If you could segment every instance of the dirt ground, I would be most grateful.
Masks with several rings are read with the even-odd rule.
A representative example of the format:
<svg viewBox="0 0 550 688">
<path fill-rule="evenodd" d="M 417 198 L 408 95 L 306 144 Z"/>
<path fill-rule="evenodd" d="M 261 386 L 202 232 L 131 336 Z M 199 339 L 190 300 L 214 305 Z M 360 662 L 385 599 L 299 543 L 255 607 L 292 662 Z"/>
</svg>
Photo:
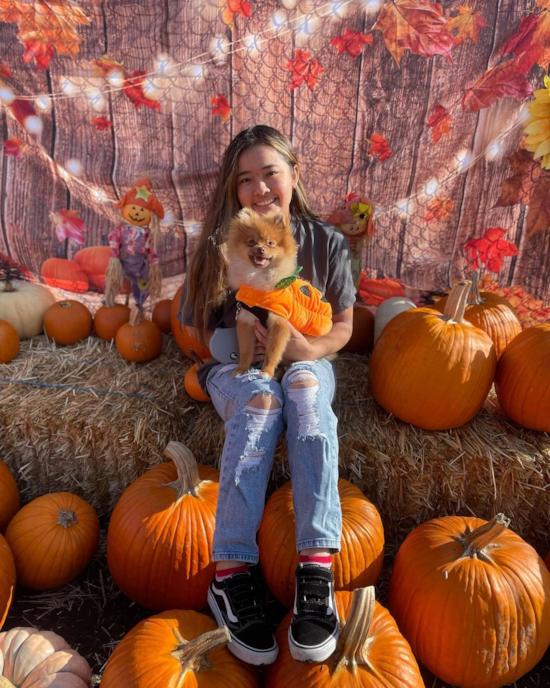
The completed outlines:
<svg viewBox="0 0 550 688">
<path fill-rule="evenodd" d="M 100 685 L 101 675 L 112 651 L 121 638 L 141 620 L 155 613 L 132 602 L 119 590 L 111 578 L 106 563 L 106 539 L 107 523 L 102 523 L 100 544 L 89 566 L 76 580 L 54 591 L 36 592 L 17 587 L 15 599 L 4 625 L 4 631 L 17 626 L 33 626 L 43 630 L 51 630 L 65 638 L 68 643 L 88 660 L 93 672 L 93 686 Z M 550 647 L 544 658 L 534 670 L 512 685 L 516 688 L 550 688 Z M 376 586 L 378 600 L 386 606 L 390 568 L 394 556 L 387 556 L 380 582 Z M 270 596 L 267 611 L 274 630 L 286 613 L 286 609 Z M 423 671 L 426 688 L 450 688 L 427 671 Z M 256 575 L 261 575 L 261 571 L 255 570 Z M 119 688 L 132 688 L 130 685 Z M 204 612 L 212 616 L 208 610 Z"/>
</svg>

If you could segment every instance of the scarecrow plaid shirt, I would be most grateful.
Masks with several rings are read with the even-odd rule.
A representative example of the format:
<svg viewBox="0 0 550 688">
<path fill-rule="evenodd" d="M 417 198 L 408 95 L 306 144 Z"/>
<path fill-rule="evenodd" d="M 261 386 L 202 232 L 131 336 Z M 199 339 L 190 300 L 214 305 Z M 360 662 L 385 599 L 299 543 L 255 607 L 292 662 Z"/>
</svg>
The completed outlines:
<svg viewBox="0 0 550 688">
<path fill-rule="evenodd" d="M 155 252 L 151 235 L 149 231 L 146 227 L 140 227 L 124 222 L 115 227 L 108 235 L 109 245 L 111 249 L 110 257 L 115 258 L 124 257 L 124 254 L 129 255 L 150 255 L 150 265 L 159 265 L 159 259 L 157 253 Z"/>
</svg>

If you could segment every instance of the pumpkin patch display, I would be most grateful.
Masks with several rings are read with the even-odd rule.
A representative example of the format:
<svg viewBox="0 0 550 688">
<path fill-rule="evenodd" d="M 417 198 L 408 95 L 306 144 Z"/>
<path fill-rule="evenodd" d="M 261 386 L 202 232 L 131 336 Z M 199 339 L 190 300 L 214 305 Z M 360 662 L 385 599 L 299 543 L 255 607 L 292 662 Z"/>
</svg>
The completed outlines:
<svg viewBox="0 0 550 688">
<path fill-rule="evenodd" d="M 0 688 L 38 688 L 50 686 L 54 688 L 91 688 L 92 673 L 89 664 L 82 656 L 72 649 L 62 637 L 51 631 L 41 631 L 31 627 L 17 627 L 0 634 L 0 658 L 5 658 L 0 663 Z"/>
<path fill-rule="evenodd" d="M 477 518 L 448 516 L 424 523 L 410 533 L 398 551 L 390 579 L 390 610 L 418 660 L 443 681 L 464 688 L 496 688 L 516 681 L 535 666 L 543 656 L 550 643 L 550 573 L 533 548 L 507 527 L 509 521 L 500 513 L 488 522 Z"/>
<path fill-rule="evenodd" d="M 550 432 L 550 322 L 531 327 L 523 331 L 506 347 L 498 362 L 495 385 L 500 405 L 508 417 L 523 427 L 544 432 Z"/>
<path fill-rule="evenodd" d="M 357 353 L 370 350 L 372 348 L 374 333 L 374 315 L 366 306 L 356 303 L 353 310 L 353 326 L 352 335 L 349 341 L 342 349 L 342 351 Z"/>
<path fill-rule="evenodd" d="M 431 308 L 415 308 L 398 314 L 384 328 L 375 344 L 370 363 L 370 385 L 375 400 L 387 411 L 401 420 L 426 430 L 445 430 L 461 426 L 473 418 L 483 405 L 494 379 L 496 367 L 495 345 L 487 334 L 464 320 L 464 311 L 470 288 L 470 282 L 455 284 L 443 314 Z"/>
<path fill-rule="evenodd" d="M 35 337 L 43 332 L 43 316 L 50 306 L 54 304 L 56 300 L 52 292 L 43 286 L 22 280 L 9 280 L 0 282 L 0 320 L 8 321 L 15 327 L 20 339 L 25 339 Z"/>
<path fill-rule="evenodd" d="M 237 659 L 224 647 L 231 638 L 226 627 L 218 628 L 212 619 L 195 611 L 173 610 L 153 616 L 140 622 L 120 641 L 107 663 L 101 681 L 101 688 L 122 688 L 126 686 L 134 688 L 195 688 L 199 686 L 203 688 L 255 688 L 259 685 L 257 675 L 253 667 Z"/>
<path fill-rule="evenodd" d="M 7 542 L 4 537 L 0 534 L 0 630 L 1 630 L 12 602 L 16 579 L 16 572 L 15 565 L 12 554 Z M 1 675 L 1 664 L 0 666 L 0 677 Z"/>
<path fill-rule="evenodd" d="M 266 688 L 280 688 L 284 686 L 300 686 L 304 688 L 424 688 L 424 683 L 416 660 L 409 644 L 401 634 L 395 621 L 387 610 L 376 601 L 373 586 L 349 592 L 336 592 L 335 596 L 341 625 L 344 624 L 337 649 L 331 657 L 323 662 L 297 662 L 291 656 L 288 644 L 288 632 L 293 612 L 288 613 L 279 626 L 276 635 L 280 650 L 278 658 L 267 670 Z"/>
<path fill-rule="evenodd" d="M 403 297 L 393 297 L 384 301 L 383 301 L 377 309 L 374 317 L 375 321 L 374 336 L 375 342 L 379 337 L 386 324 L 397 315 L 402 312 L 416 308 L 416 304 L 412 301 Z"/>
<path fill-rule="evenodd" d="M 107 303 L 96 311 L 93 321 L 94 329 L 99 338 L 109 342 L 115 339 L 117 333 L 121 326 L 129 322 L 130 316 L 130 309 L 127 305 L 113 303 L 108 305 Z"/>
<path fill-rule="evenodd" d="M 473 272 L 471 290 L 463 318 L 488 334 L 494 343 L 497 357 L 498 359 L 506 347 L 522 330 L 520 322 L 512 305 L 503 297 L 491 292 L 479 292 L 478 274 Z M 443 297 L 434 305 L 434 309 L 444 312 L 448 297 Z"/>
<path fill-rule="evenodd" d="M 158 301 L 153 310 L 152 316 L 152 320 L 159 328 L 162 332 L 167 334 L 171 333 L 171 324 L 170 313 L 172 301 L 171 299 L 162 299 L 164 300 Z"/>
<path fill-rule="evenodd" d="M 180 306 L 181 296 L 183 287 L 180 287 L 176 293 L 172 300 L 170 313 L 172 334 L 178 346 L 185 355 L 193 360 L 190 350 L 193 350 L 201 359 L 205 360 L 211 357 L 209 349 L 199 341 L 196 329 L 182 324 L 177 317 Z"/>
<path fill-rule="evenodd" d="M 131 310 L 129 322 L 124 324 L 117 330 L 115 338 L 115 343 L 119 352 L 123 357 L 132 362 L 146 362 L 153 359 L 160 353 L 162 346 L 162 335 L 160 330 L 156 324 L 141 317 L 141 313 L 138 307 L 134 306 Z"/>
<path fill-rule="evenodd" d="M 109 262 L 111 250 L 109 246 L 92 246 L 79 250 L 74 256 L 74 260 L 82 269 L 88 278 L 89 286 L 102 293 L 105 288 L 105 277 Z"/>
<path fill-rule="evenodd" d="M 93 321 L 91 313 L 85 305 L 75 300 L 66 300 L 55 303 L 45 312 L 43 322 L 44 330 L 49 337 L 59 344 L 66 345 L 74 344 L 86 338 L 91 334 Z"/>
<path fill-rule="evenodd" d="M 19 510 L 20 504 L 19 490 L 15 481 L 9 469 L 1 460 L 0 463 L 0 533 L 4 533 L 7 526 L 15 514 Z"/>
<path fill-rule="evenodd" d="M 48 258 L 42 265 L 41 271 L 42 277 L 47 285 L 56 288 L 77 293 L 83 293 L 88 291 L 89 286 L 88 277 L 77 261 L 60 258 Z"/>
<path fill-rule="evenodd" d="M 79 496 L 66 492 L 58 492 L 44 495 L 35 499 L 18 511 L 9 523 L 5 536 L 13 555 L 16 567 L 18 582 L 31 589 L 40 590 L 58 587 L 74 579 L 88 564 L 97 546 L 99 538 L 99 521 L 94 508 Z"/>
<path fill-rule="evenodd" d="M 19 336 L 14 326 L 9 322 L 5 320 L 0 320 L 0 363 L 8 363 L 18 355 L 20 346 Z"/>
<path fill-rule="evenodd" d="M 382 522 L 376 508 L 359 489 L 344 479 L 339 479 L 338 487 L 342 511 L 342 528 L 341 551 L 333 556 L 334 585 L 336 590 L 351 590 L 376 583 L 382 570 L 384 551 L 384 535 Z M 287 482 L 271 496 L 266 505 L 258 533 L 258 543 L 262 570 L 269 588 L 277 599 L 289 609 L 294 603 L 295 572 L 299 559 L 296 551 L 295 522 L 291 483 Z"/>
<path fill-rule="evenodd" d="M 190 450 L 180 442 L 169 442 L 164 454 L 171 460 L 149 470 L 128 487 L 117 503 L 110 520 L 107 541 L 107 562 L 114 581 L 129 598 L 146 607 L 157 610 L 182 609 L 200 609 L 206 606 L 208 586 L 214 574 L 215 565 L 211 560 L 211 551 L 215 522 L 215 515 L 218 493 L 219 472 L 212 468 L 198 464 Z"/>
</svg>

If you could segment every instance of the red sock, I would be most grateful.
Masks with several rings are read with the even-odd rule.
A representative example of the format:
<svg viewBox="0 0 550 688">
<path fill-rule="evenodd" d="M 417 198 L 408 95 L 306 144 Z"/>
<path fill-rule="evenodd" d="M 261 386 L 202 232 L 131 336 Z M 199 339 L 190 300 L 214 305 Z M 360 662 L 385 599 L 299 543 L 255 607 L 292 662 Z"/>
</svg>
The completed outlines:
<svg viewBox="0 0 550 688">
<path fill-rule="evenodd" d="M 326 568 L 332 568 L 332 555 L 305 555 L 299 554 L 299 563 L 302 564 L 307 564 L 307 563 L 320 565 Z"/>
<path fill-rule="evenodd" d="M 216 572 L 216 580 L 220 581 L 234 574 L 239 573 L 244 573 L 248 572 L 248 565 L 244 564 L 243 565 L 236 567 L 224 569 Z"/>
</svg>

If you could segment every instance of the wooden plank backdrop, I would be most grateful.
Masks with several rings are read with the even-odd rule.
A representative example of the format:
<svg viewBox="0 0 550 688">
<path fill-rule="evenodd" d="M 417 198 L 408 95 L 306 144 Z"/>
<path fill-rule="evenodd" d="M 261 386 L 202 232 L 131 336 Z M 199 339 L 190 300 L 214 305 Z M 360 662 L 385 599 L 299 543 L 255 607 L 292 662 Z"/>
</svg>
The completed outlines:
<svg viewBox="0 0 550 688">
<path fill-rule="evenodd" d="M 506 239 L 521 248 L 520 256 L 505 259 L 499 278 L 501 285 L 520 284 L 539 298 L 550 300 L 550 231 L 527 237 L 525 205 L 496 208 L 501 182 L 513 172 L 507 157 L 519 148 L 521 124 L 502 140 L 500 155 L 490 161 L 482 155 L 475 165 L 460 172 L 459 152 L 469 150 L 474 157 L 516 120 L 523 104 L 508 97 L 475 114 L 461 108 L 463 95 L 479 76 L 504 59 L 501 50 L 527 14 L 540 11 L 535 0 L 444 0 L 440 3 L 447 16 L 466 3 L 487 21 L 476 44 L 469 39 L 452 50 L 453 62 L 441 55 L 428 58 L 405 51 L 399 66 L 388 50 L 381 31 L 373 29 L 379 14 L 363 1 L 268 0 L 230 5 L 237 13 L 231 26 L 224 19 L 225 0 L 140 0 L 85 0 L 79 3 L 91 22 L 76 27 L 83 40 L 75 59 L 57 56 L 46 70 L 24 62 L 16 23 L 0 23 L 0 61 L 12 71 L 9 85 L 18 96 L 65 93 L 68 78 L 77 96 L 53 97 L 51 111 L 40 113 L 44 128 L 40 135 L 28 135 L 4 106 L 0 122 L 3 141 L 18 136 L 31 147 L 23 162 L 4 155 L 0 165 L 0 250 L 38 275 L 43 261 L 56 254 L 71 257 L 82 247 L 73 241 L 58 244 L 48 214 L 61 209 L 75 210 L 87 227 L 85 246 L 102 245 L 117 216 L 112 204 L 143 174 L 149 174 L 167 213 L 160 255 L 166 277 L 182 274 L 196 242 L 197 231 L 214 189 L 219 164 L 227 144 L 238 131 L 255 123 L 269 123 L 288 135 L 296 147 L 312 205 L 322 217 L 342 206 L 345 193 L 367 194 L 378 206 L 377 231 L 366 250 L 366 268 L 423 289 L 444 289 L 468 268 L 462 246 L 470 239 L 480 237 L 490 227 L 506 228 Z M 125 71 L 165 69 L 146 78 L 146 92 L 160 101 L 161 110 L 135 106 L 121 90 L 103 93 L 109 82 L 95 75 L 92 62 L 104 55 L 123 64 Z M 307 50 L 325 69 L 312 90 L 305 83 L 290 91 L 291 74 L 286 65 L 299 50 Z M 348 29 L 372 34 L 372 45 L 365 45 L 357 58 L 338 51 L 329 41 Z M 436 194 L 453 202 L 449 217 L 426 222 L 428 207 L 436 195 L 424 192 L 427 181 L 449 177 Z M 450 134 L 435 144 L 427 121 L 439 104 L 453 116 Z M 393 155 L 383 162 L 371 153 L 368 139 L 375 133 L 386 137 Z M 226 97 L 232 110 L 227 122 L 212 113 L 212 98 Z M 528 74 L 534 88 L 541 87 L 543 70 L 537 67 Z M 114 125 L 100 132 L 89 120 L 104 116 Z M 67 174 L 63 169 L 71 159 L 80 162 L 80 174 Z M 411 199 L 405 214 L 395 206 L 404 199 Z"/>
</svg>

